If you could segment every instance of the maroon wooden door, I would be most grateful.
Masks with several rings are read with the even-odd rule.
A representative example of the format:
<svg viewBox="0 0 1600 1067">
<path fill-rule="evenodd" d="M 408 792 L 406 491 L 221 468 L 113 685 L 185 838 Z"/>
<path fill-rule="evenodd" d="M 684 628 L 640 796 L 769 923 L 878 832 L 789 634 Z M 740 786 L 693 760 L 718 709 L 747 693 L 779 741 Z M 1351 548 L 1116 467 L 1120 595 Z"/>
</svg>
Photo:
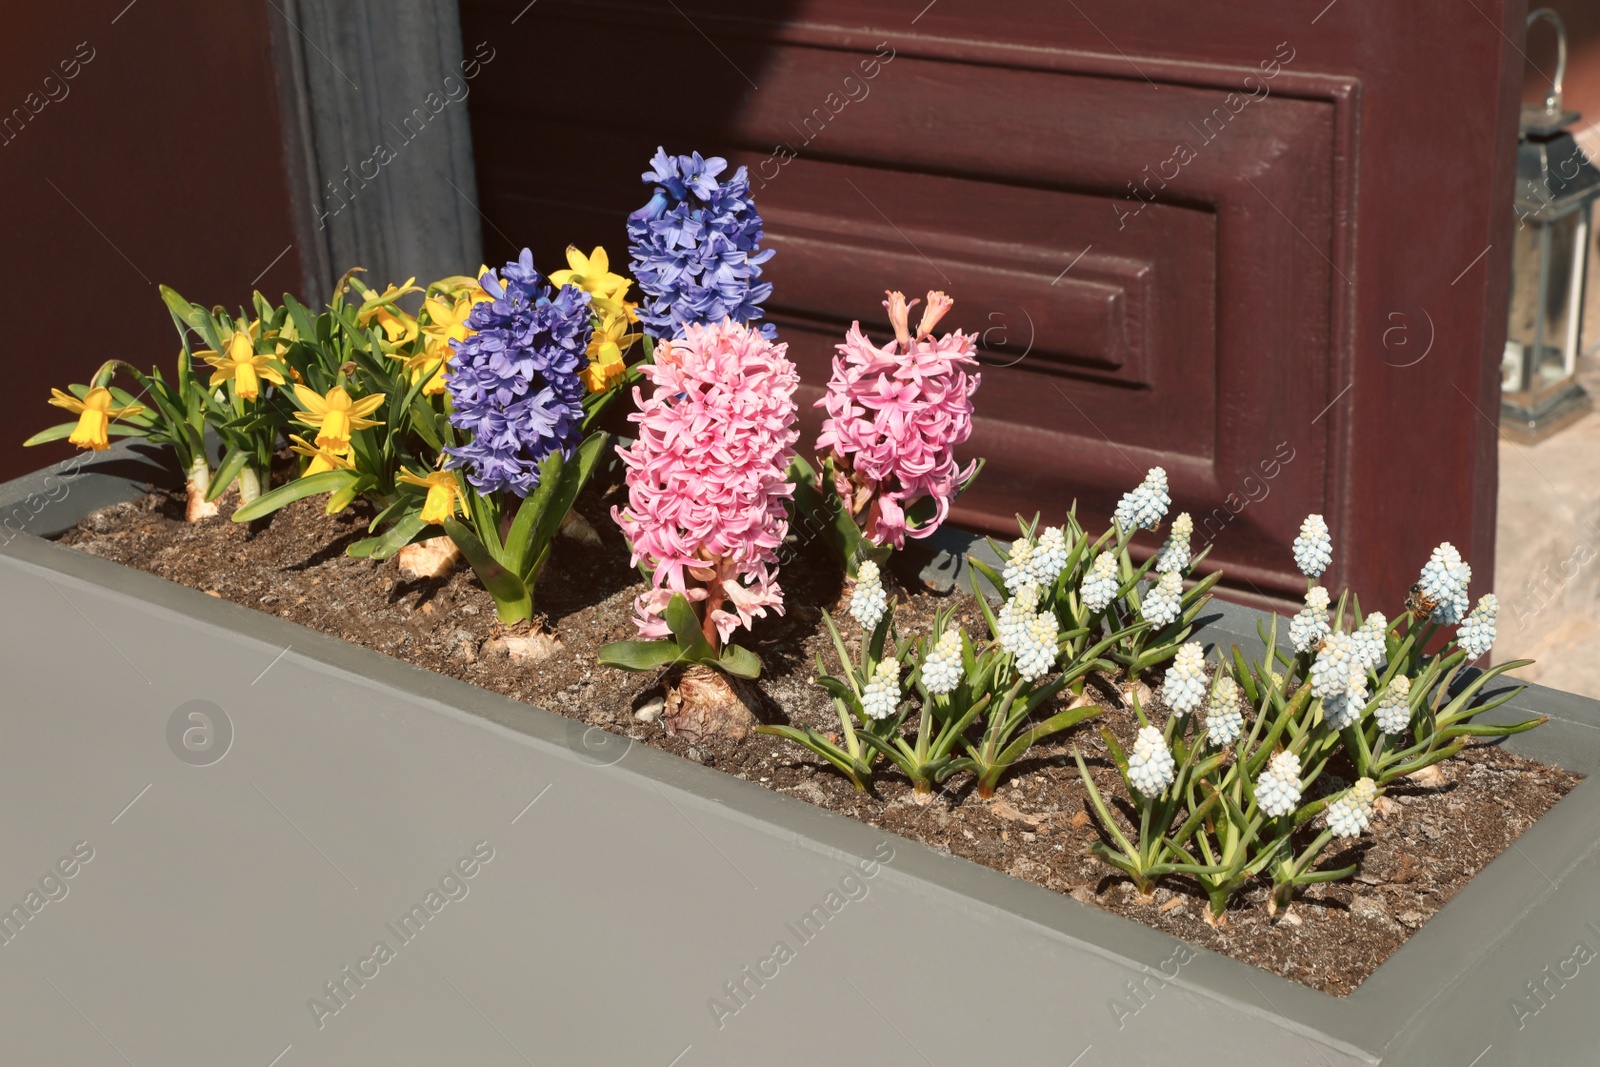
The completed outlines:
<svg viewBox="0 0 1600 1067">
<path fill-rule="evenodd" d="M 801 367 L 808 401 L 821 393 L 833 345 L 853 318 L 883 333 L 882 289 L 943 289 L 956 298 L 955 323 L 983 337 L 985 369 L 973 450 L 990 461 L 979 487 L 960 503 L 959 521 L 1004 533 L 1017 512 L 1057 514 L 1076 498 L 1088 526 L 1104 525 L 1119 494 L 1159 463 L 1235 590 L 1272 600 L 1301 594 L 1287 547 L 1305 513 L 1324 512 L 1336 538 L 1333 581 L 1348 581 L 1367 599 L 1397 604 L 1434 543 L 1453 540 L 1485 580 L 1492 576 L 1497 354 L 1503 342 L 1511 177 L 1523 7 L 1494 2 L 1188 4 L 1003 0 L 590 3 L 464 0 L 464 40 L 490 39 L 514 60 L 487 69 L 471 100 L 486 239 L 493 253 L 527 242 L 550 270 L 568 239 L 624 252 L 623 215 L 647 198 L 637 177 L 654 147 L 722 154 L 749 167 L 773 248 L 771 316 Z"/>
</svg>

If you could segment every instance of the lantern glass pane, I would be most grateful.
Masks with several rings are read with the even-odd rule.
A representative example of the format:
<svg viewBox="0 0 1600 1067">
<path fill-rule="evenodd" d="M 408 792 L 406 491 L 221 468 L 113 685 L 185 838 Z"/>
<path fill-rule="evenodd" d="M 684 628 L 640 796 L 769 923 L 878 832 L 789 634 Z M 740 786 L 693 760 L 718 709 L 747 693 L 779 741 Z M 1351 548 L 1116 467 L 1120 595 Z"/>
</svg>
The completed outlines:
<svg viewBox="0 0 1600 1067">
<path fill-rule="evenodd" d="M 1542 318 L 1540 292 L 1542 250 L 1544 245 L 1545 227 L 1543 222 L 1529 217 L 1523 217 L 1515 228 L 1512 255 L 1512 280 L 1508 338 L 1503 369 L 1503 389 L 1513 392 L 1529 392 L 1535 384 L 1528 376 L 1532 368 L 1528 357 L 1535 349 L 1538 327 Z"/>
<path fill-rule="evenodd" d="M 1552 385 L 1574 373 L 1576 338 L 1574 332 L 1581 288 L 1583 239 L 1587 230 L 1582 212 L 1573 211 L 1552 221 L 1548 227 L 1549 243 L 1546 255 L 1543 291 L 1543 319 L 1537 354 L 1534 361 L 1532 386 L 1537 389 Z"/>
</svg>

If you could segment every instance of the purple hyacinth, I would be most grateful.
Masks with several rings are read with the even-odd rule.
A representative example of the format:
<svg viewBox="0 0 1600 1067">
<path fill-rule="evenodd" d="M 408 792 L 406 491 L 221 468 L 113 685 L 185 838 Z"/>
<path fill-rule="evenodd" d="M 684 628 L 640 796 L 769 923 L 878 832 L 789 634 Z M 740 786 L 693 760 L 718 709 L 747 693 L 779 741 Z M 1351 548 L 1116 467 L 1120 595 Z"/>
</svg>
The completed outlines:
<svg viewBox="0 0 1600 1067">
<path fill-rule="evenodd" d="M 646 298 L 638 313 L 648 333 L 657 338 L 681 338 L 686 324 L 716 324 L 726 317 L 747 326 L 764 315 L 761 305 L 771 294 L 772 284 L 759 281 L 762 265 L 774 252 L 760 249 L 762 222 L 750 194 L 746 167 L 740 166 L 726 182 L 716 181 L 728 165 L 721 157 L 671 156 L 659 148 L 642 180 L 656 185 L 649 203 L 630 215 L 627 223 L 633 274 Z M 777 335 L 771 323 L 758 328 L 768 340 Z"/>
<path fill-rule="evenodd" d="M 486 292 L 496 298 L 473 307 L 466 325 L 476 333 L 453 344 L 447 384 L 452 401 L 451 425 L 471 435 L 466 444 L 445 449 L 449 469 L 464 469 L 471 485 L 481 493 L 508 491 L 525 498 L 540 482 L 540 463 L 554 451 L 570 458 L 582 435 L 584 387 L 580 377 L 592 331 L 588 294 L 569 284 L 554 294 L 534 266 L 530 250 L 523 250 L 518 261 L 506 264 L 498 281 L 490 272 L 480 280 Z"/>
</svg>

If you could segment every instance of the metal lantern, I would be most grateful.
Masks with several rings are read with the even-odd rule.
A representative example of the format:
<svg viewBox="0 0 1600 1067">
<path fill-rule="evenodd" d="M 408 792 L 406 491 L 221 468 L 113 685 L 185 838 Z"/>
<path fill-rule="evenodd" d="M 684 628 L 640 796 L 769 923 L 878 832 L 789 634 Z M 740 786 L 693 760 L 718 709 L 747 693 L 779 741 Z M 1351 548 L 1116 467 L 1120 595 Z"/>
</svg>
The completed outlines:
<svg viewBox="0 0 1600 1067">
<path fill-rule="evenodd" d="M 1554 23 L 1558 41 L 1558 60 L 1553 84 L 1542 105 L 1523 105 L 1517 164 L 1516 227 L 1513 248 L 1510 318 L 1502 369 L 1502 430 L 1523 442 L 1540 439 L 1586 413 L 1593 401 L 1576 379 L 1593 200 L 1600 195 L 1600 173 L 1588 160 L 1567 128 L 1580 118 L 1577 112 L 1562 109 L 1562 90 L 1568 47 L 1562 20 L 1548 7 L 1529 14 L 1528 25 L 1543 17 Z"/>
</svg>

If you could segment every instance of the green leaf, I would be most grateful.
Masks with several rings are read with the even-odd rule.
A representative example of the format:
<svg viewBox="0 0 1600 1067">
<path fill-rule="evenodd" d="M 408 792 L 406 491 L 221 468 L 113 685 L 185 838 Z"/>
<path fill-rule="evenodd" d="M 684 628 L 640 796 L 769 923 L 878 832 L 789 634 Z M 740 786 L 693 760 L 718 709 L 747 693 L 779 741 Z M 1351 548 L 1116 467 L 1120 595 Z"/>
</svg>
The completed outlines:
<svg viewBox="0 0 1600 1067">
<path fill-rule="evenodd" d="M 411 543 L 429 524 L 423 522 L 418 512 L 413 511 L 404 515 L 382 535 L 357 542 L 347 549 L 347 555 L 354 557 L 365 557 L 381 560 L 390 558 L 402 548 Z"/>
<path fill-rule="evenodd" d="M 634 640 L 608 643 L 599 650 L 597 660 L 601 665 L 639 672 L 657 670 L 681 661 L 682 653 L 675 642 L 663 640 L 647 641 Z"/>
<path fill-rule="evenodd" d="M 759 677 L 762 667 L 760 659 L 752 652 L 738 645 L 728 645 L 724 649 L 718 663 L 721 669 L 734 676 L 752 680 Z"/>
<path fill-rule="evenodd" d="M 246 522 L 263 517 L 295 501 L 319 494 L 336 492 L 357 477 L 352 471 L 329 471 L 296 479 L 263 494 L 248 504 L 242 506 L 233 513 L 233 522 Z"/>
<path fill-rule="evenodd" d="M 703 633 L 700 622 L 687 598 L 682 594 L 673 594 L 665 612 L 665 619 L 686 661 L 697 662 L 714 657 L 715 652 Z"/>
<path fill-rule="evenodd" d="M 215 501 L 224 493 L 247 463 L 250 457 L 248 453 L 241 449 L 235 449 L 226 454 L 213 476 L 205 497 L 207 502 Z"/>
<path fill-rule="evenodd" d="M 496 602 L 498 616 L 506 623 L 532 617 L 532 594 L 522 580 L 499 563 L 472 530 L 452 517 L 443 522 L 445 531 L 459 547 L 479 578 Z"/>
</svg>

